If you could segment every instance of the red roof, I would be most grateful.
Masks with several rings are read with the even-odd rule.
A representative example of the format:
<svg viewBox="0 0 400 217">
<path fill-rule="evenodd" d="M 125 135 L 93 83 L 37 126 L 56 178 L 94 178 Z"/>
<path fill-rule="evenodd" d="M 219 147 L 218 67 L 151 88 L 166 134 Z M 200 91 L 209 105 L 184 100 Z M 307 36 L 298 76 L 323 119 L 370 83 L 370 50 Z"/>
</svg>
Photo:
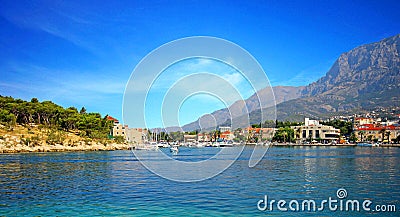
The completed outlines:
<svg viewBox="0 0 400 217">
<path fill-rule="evenodd" d="M 371 118 L 359 117 L 355 119 L 358 120 L 362 120 L 369 119 L 373 119 Z"/>
<path fill-rule="evenodd" d="M 250 131 L 255 131 L 256 133 L 260 133 L 258 132 L 262 129 L 260 128 L 256 128 L 248 127 L 247 130 Z"/>
<path fill-rule="evenodd" d="M 107 116 L 107 120 L 112 121 L 115 123 L 119 123 L 120 122 L 116 119 L 110 116 Z"/>
<path fill-rule="evenodd" d="M 394 125 L 386 126 L 379 126 L 381 127 L 376 126 L 373 124 L 364 124 L 357 128 L 357 130 L 362 130 L 375 131 L 379 131 L 383 129 L 388 130 L 393 130 L 400 129 L 400 127 L 392 126 Z"/>
</svg>

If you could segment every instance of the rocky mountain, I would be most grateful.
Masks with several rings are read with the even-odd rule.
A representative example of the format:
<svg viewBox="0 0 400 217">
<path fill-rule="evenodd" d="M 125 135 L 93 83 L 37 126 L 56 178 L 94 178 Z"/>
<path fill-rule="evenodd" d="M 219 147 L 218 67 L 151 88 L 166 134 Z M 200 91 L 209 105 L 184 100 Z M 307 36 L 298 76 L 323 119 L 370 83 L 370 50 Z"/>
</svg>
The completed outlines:
<svg viewBox="0 0 400 217">
<path fill-rule="evenodd" d="M 274 87 L 273 89 L 277 104 L 276 109 L 278 120 L 301 120 L 305 117 L 322 118 L 332 115 L 339 114 L 349 114 L 354 112 L 367 111 L 379 107 L 400 106 L 400 34 L 395 36 L 373 43 L 360 46 L 353 49 L 340 55 L 325 76 L 305 87 Z M 244 101 L 250 112 L 249 116 L 251 123 L 260 123 L 261 106 L 264 114 L 272 113 L 271 105 L 257 105 L 256 100 L 257 96 L 253 95 L 248 99 Z M 211 114 L 215 117 L 217 125 L 229 124 L 228 117 L 226 114 L 227 109 L 222 109 Z M 237 118 L 242 125 L 245 125 L 248 115 L 243 113 L 243 116 Z M 184 129 L 192 130 L 196 128 L 197 121 L 185 126 Z M 263 97 L 263 91 L 269 88 L 258 91 L 259 96 Z"/>
<path fill-rule="evenodd" d="M 369 111 L 378 107 L 385 107 L 400 106 L 400 34 L 377 42 L 360 46 L 340 55 L 326 75 L 317 81 L 307 86 L 302 90 L 301 97 L 281 103 L 277 105 L 277 115 L 279 120 L 300 120 L 305 116 L 317 118 L 322 118 L 338 114 L 350 114 L 354 112 Z M 257 113 L 252 113 L 251 117 L 257 116 Z M 269 111 L 266 108 L 264 112 Z"/>
</svg>

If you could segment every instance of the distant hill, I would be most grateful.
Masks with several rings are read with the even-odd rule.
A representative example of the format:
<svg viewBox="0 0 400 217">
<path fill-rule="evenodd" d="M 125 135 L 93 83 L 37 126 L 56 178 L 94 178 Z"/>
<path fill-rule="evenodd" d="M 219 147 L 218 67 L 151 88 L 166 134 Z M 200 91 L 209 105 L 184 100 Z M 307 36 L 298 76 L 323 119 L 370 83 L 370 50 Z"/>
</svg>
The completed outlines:
<svg viewBox="0 0 400 217">
<path fill-rule="evenodd" d="M 371 44 L 362 45 L 340 55 L 325 76 L 305 87 L 273 87 L 274 94 L 276 99 L 277 120 L 301 120 L 305 117 L 321 118 L 337 114 L 346 114 L 371 110 L 378 107 L 385 107 L 400 106 L 400 34 Z M 256 96 L 255 94 L 248 99 L 244 101 L 250 113 L 250 117 L 251 123 L 260 123 L 260 105 L 257 105 Z M 229 116 L 226 109 L 222 109 L 212 113 L 215 118 L 218 125 L 229 124 Z M 198 128 L 198 121 L 184 126 L 184 130 L 193 130 Z M 271 105 L 261 105 L 263 112 L 268 113 L 272 112 Z M 244 126 L 247 118 L 247 114 L 243 114 L 240 121 Z M 268 90 L 268 88 L 258 91 L 259 96 L 263 98 L 263 91 Z"/>
<path fill-rule="evenodd" d="M 300 97 L 305 87 L 280 86 L 272 87 L 273 91 L 273 96 L 270 88 L 265 88 L 260 90 L 244 101 L 240 100 L 231 105 L 228 110 L 227 108 L 218 110 L 214 112 L 209 115 L 205 115 L 201 117 L 196 121 L 186 125 L 182 127 L 184 131 L 192 131 L 198 129 L 210 129 L 223 124 L 231 118 L 229 111 L 233 111 L 240 112 L 240 114 L 233 117 L 237 117 L 248 114 L 248 112 L 260 111 L 260 109 L 272 106 L 274 104 L 272 100 L 268 101 L 264 104 L 260 105 L 259 101 L 257 97 L 265 97 L 263 98 L 274 96 L 277 104 Z"/>
</svg>

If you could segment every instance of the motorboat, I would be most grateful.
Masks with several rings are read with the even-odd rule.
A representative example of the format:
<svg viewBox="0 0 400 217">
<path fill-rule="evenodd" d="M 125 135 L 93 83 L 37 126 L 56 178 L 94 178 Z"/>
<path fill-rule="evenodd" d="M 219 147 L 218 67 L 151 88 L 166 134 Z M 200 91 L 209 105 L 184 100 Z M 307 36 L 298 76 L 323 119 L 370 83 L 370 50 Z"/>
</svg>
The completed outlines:
<svg viewBox="0 0 400 217">
<path fill-rule="evenodd" d="M 219 142 L 219 147 L 233 147 L 233 143 L 230 141 L 226 142 L 228 141 L 222 141 L 224 142 Z"/>
<path fill-rule="evenodd" d="M 179 150 L 178 146 L 174 146 L 170 147 L 170 152 L 175 153 L 175 154 L 179 152 Z"/>
<path fill-rule="evenodd" d="M 158 145 L 157 146 L 160 148 L 167 148 L 172 147 L 166 142 L 160 142 L 156 144 Z"/>
</svg>

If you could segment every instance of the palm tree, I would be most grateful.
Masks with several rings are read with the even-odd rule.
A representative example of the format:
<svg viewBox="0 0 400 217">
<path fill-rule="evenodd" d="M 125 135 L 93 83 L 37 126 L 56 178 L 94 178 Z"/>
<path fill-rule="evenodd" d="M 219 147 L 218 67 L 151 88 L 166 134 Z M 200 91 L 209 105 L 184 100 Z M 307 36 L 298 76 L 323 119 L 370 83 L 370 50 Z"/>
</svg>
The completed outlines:
<svg viewBox="0 0 400 217">
<path fill-rule="evenodd" d="M 300 139 L 301 129 L 300 127 L 296 129 L 296 139 Z"/>
<path fill-rule="evenodd" d="M 391 132 L 389 131 L 388 131 L 384 134 L 388 137 L 387 138 L 388 143 L 390 143 L 390 136 Z"/>
<path fill-rule="evenodd" d="M 288 135 L 286 131 L 283 131 L 282 133 L 284 140 L 284 144 L 286 141 L 286 136 Z"/>
<path fill-rule="evenodd" d="M 359 134 L 361 137 L 361 142 L 363 142 L 363 137 L 365 133 L 365 132 L 361 130 L 359 133 Z"/>
<path fill-rule="evenodd" d="M 383 144 L 384 140 L 385 136 L 384 138 L 386 130 L 384 128 L 380 130 L 380 132 L 382 136 L 382 141 L 381 141 Z"/>
</svg>

